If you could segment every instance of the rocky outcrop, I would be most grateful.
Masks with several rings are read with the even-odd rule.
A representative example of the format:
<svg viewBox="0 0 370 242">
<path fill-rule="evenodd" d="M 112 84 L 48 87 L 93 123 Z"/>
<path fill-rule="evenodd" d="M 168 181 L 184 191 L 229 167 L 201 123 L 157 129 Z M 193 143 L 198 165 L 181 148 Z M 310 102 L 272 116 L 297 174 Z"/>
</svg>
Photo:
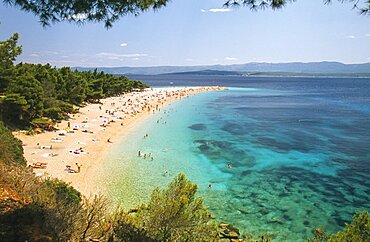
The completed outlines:
<svg viewBox="0 0 370 242">
<path fill-rule="evenodd" d="M 230 242 L 243 241 L 242 239 L 239 239 L 240 234 L 239 229 L 236 228 L 230 224 L 224 223 L 220 223 L 218 227 L 219 229 L 219 236 L 222 241 L 226 241 L 229 240 Z"/>
</svg>

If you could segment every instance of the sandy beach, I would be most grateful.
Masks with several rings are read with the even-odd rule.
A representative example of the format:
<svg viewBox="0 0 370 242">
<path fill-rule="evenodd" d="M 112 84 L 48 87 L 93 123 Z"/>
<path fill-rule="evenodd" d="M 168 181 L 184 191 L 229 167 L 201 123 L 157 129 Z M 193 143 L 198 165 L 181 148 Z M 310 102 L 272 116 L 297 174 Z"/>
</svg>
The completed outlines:
<svg viewBox="0 0 370 242">
<path fill-rule="evenodd" d="M 89 104 L 79 109 L 79 113 L 75 114 L 70 114 L 70 119 L 63 121 L 55 126 L 58 130 L 39 134 L 31 136 L 23 133 L 25 132 L 16 132 L 13 134 L 23 142 L 24 155 L 29 165 L 33 167 L 34 171 L 37 176 L 49 176 L 58 178 L 69 183 L 81 192 L 88 197 L 95 194 L 104 194 L 104 188 L 100 186 L 96 183 L 96 178 L 99 174 L 99 168 L 105 165 L 103 158 L 112 143 L 120 139 L 132 129 L 137 121 L 156 112 L 160 112 L 160 108 L 168 103 L 200 92 L 224 89 L 220 87 L 192 87 L 190 88 L 163 88 L 147 89 L 142 92 L 135 92 L 122 95 L 121 96 L 102 99 L 100 104 Z"/>
</svg>

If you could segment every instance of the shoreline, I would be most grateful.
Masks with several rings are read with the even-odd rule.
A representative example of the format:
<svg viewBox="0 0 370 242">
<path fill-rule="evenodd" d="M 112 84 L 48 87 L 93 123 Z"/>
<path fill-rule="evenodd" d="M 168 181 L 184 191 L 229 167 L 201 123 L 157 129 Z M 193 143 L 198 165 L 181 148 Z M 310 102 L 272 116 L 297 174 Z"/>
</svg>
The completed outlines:
<svg viewBox="0 0 370 242">
<path fill-rule="evenodd" d="M 99 169 L 104 163 L 103 158 L 107 156 L 106 152 L 109 150 L 111 144 L 120 139 L 131 132 L 138 121 L 156 112 L 159 112 L 161 107 L 175 101 L 197 93 L 208 91 L 224 90 L 224 87 L 198 87 L 180 88 L 176 87 L 164 88 L 147 89 L 142 92 L 135 92 L 113 97 L 102 99 L 100 104 L 89 104 L 84 107 L 80 108 L 78 113 L 69 115 L 70 120 L 64 120 L 55 126 L 59 130 L 33 135 L 27 135 L 22 132 L 14 132 L 15 137 L 22 141 L 24 150 L 24 156 L 27 161 L 27 165 L 34 166 L 34 173 L 38 176 L 51 177 L 60 179 L 68 183 L 81 192 L 84 196 L 88 197 L 99 194 L 104 194 L 104 187 L 99 186 L 96 180 L 99 174 Z"/>
</svg>

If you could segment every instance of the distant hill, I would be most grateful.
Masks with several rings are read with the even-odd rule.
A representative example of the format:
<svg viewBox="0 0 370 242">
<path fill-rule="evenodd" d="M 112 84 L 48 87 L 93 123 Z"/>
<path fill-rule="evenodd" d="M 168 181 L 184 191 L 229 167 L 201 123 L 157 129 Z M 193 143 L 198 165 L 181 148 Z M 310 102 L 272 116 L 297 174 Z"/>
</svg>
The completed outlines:
<svg viewBox="0 0 370 242">
<path fill-rule="evenodd" d="M 227 76 L 234 75 L 243 75 L 243 73 L 239 72 L 232 71 L 228 71 L 210 70 L 203 70 L 199 71 L 192 71 L 184 72 L 166 73 L 160 75 L 164 75 L 200 75 L 229 75 Z"/>
<path fill-rule="evenodd" d="M 216 74 L 229 75 L 221 72 L 228 72 L 232 75 L 239 73 L 247 74 L 258 73 L 293 73 L 297 74 L 301 73 L 308 74 L 349 74 L 354 73 L 358 74 L 365 73 L 370 73 L 370 63 L 356 64 L 345 64 L 338 62 L 311 62 L 309 63 L 295 62 L 289 63 L 252 63 L 228 65 L 216 65 L 194 66 L 164 66 L 142 67 L 96 67 L 100 71 L 112 74 L 141 74 L 145 75 L 168 74 L 172 73 L 183 74 L 186 72 L 193 72 L 200 75 L 209 72 Z M 93 70 L 96 68 L 73 67 L 81 71 L 86 70 Z M 220 73 L 216 73 L 215 71 L 221 71 Z"/>
</svg>

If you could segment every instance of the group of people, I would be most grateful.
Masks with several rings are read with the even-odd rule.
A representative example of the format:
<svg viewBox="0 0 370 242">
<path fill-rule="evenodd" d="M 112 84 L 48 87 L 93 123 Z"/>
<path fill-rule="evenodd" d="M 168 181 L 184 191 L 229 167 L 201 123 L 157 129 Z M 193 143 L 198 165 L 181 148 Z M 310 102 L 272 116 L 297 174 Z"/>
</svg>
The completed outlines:
<svg viewBox="0 0 370 242">
<path fill-rule="evenodd" d="M 147 153 L 149 154 L 143 153 L 143 155 L 139 149 L 138 153 L 138 157 L 143 157 L 144 159 L 149 158 L 151 159 L 149 160 L 154 160 L 154 156 L 153 158 L 152 153 Z"/>
<path fill-rule="evenodd" d="M 58 131 L 59 135 L 66 137 L 62 139 L 59 137 L 52 139 L 53 145 L 41 145 L 37 143 L 38 148 L 43 149 L 53 149 L 54 142 L 57 150 L 61 148 L 60 143 L 62 143 L 68 146 L 72 144 L 70 140 L 76 138 L 75 134 L 83 132 L 87 135 L 93 135 L 97 134 L 99 130 L 105 130 L 114 122 L 120 120 L 121 126 L 124 126 L 124 120 L 143 112 L 160 112 L 161 110 L 160 106 L 169 100 L 178 99 L 187 96 L 191 93 L 198 92 L 198 90 L 188 88 L 186 89 L 172 89 L 150 90 L 142 92 L 137 92 L 129 93 L 116 97 L 110 99 L 111 101 L 102 100 L 102 103 L 97 105 L 93 113 L 94 109 L 89 107 L 89 109 L 85 110 L 86 114 L 84 118 L 79 118 L 81 114 L 69 114 L 71 119 L 66 122 L 64 129 Z M 86 144 L 82 147 L 80 147 L 81 143 L 75 150 L 73 146 L 67 147 L 66 152 L 73 155 L 78 156 L 82 154 L 87 154 L 86 150 Z M 79 173 L 81 165 L 76 162 L 76 168 L 72 169 L 71 165 L 67 165 L 65 168 L 68 172 L 77 171 L 74 173 Z M 142 153 L 139 151 L 137 156 L 147 159 L 154 160 L 152 153 Z M 95 142 L 100 140 L 94 136 L 84 140 L 88 144 L 87 140 Z M 107 143 L 112 143 L 112 139 L 110 138 L 106 138 Z M 143 138 L 148 138 L 149 134 L 145 134 Z M 163 175 L 168 176 L 168 170 Z M 81 125 L 84 124 L 80 130 L 78 125 Z M 199 89 L 199 91 L 205 91 L 204 89 Z M 165 122 L 162 119 L 160 123 Z M 99 127 L 100 123 L 103 128 Z M 71 137 L 68 137 L 71 132 Z M 34 151 L 35 155 L 38 152 Z M 36 168 L 40 167 L 35 165 Z M 50 155 L 55 156 L 56 154 Z"/>
</svg>

